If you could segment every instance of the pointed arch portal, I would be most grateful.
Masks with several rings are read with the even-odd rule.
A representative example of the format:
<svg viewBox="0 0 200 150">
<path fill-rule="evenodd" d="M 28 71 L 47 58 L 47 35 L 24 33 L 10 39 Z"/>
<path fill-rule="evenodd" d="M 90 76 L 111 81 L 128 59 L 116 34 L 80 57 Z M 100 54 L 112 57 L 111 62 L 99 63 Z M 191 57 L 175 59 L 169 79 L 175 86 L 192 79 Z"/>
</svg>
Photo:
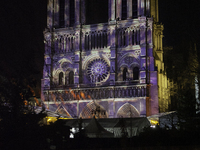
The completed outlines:
<svg viewBox="0 0 200 150">
<path fill-rule="evenodd" d="M 140 114 L 138 110 L 132 105 L 128 103 L 126 103 L 120 107 L 117 113 L 117 117 L 129 118 L 136 117 L 140 117 Z"/>
<path fill-rule="evenodd" d="M 82 111 L 83 112 L 81 112 L 79 117 L 84 118 L 82 119 L 87 118 L 92 118 L 94 115 L 98 118 L 108 118 L 108 115 L 106 111 L 103 106 L 102 106 L 99 104 L 95 102 L 91 102 L 87 104 Z"/>
</svg>

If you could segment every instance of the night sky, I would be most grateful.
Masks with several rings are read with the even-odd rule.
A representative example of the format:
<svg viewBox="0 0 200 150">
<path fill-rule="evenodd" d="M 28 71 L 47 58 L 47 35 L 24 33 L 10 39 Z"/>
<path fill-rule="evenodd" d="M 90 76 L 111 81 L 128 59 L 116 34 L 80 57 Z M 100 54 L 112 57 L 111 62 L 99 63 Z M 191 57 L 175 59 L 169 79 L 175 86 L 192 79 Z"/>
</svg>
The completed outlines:
<svg viewBox="0 0 200 150">
<path fill-rule="evenodd" d="M 164 46 L 174 46 L 178 44 L 183 38 L 188 39 L 199 42 L 198 40 L 200 37 L 200 24 L 199 26 L 200 20 L 200 9 L 199 11 L 200 5 L 200 1 L 198 0 L 159 0 L 159 15 L 160 23 L 161 21 L 164 25 L 164 39 L 163 37 Z"/>
<path fill-rule="evenodd" d="M 45 28 L 46 24 L 46 0 L 10 0 L 6 1 L 0 1 L 0 20 L 1 18 L 0 27 L 0 52 L 1 50 L 0 57 L 0 73 L 9 78 L 26 78 L 31 76 L 37 81 L 38 81 L 37 86 L 41 85 L 40 84 L 40 80 L 42 76 L 43 58 L 44 49 L 43 40 L 43 32 Z"/>
<path fill-rule="evenodd" d="M 46 6 L 47 0 L 7 0 L 0 2 L 0 48 L 1 52 L 0 57 L 0 68 L 1 72 L 7 76 L 29 76 L 30 74 L 34 75 L 40 85 L 40 79 L 42 78 L 43 56 L 44 51 L 43 38 L 43 32 L 46 26 Z M 159 12 L 160 12 L 159 16 L 160 20 L 164 25 L 164 37 L 163 41 L 165 46 L 173 46 L 180 42 L 180 38 L 188 38 L 193 39 L 198 41 L 200 32 L 199 26 L 200 18 L 199 8 L 200 8 L 200 0 L 190 0 L 186 1 L 180 0 L 159 0 Z"/>
</svg>

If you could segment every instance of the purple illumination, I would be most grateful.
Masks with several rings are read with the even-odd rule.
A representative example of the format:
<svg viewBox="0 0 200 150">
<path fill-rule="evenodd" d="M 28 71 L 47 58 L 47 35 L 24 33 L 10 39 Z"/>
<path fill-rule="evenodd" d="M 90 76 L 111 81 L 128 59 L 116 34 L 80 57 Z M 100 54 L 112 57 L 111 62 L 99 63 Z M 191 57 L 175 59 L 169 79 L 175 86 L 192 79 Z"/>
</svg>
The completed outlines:
<svg viewBox="0 0 200 150">
<path fill-rule="evenodd" d="M 91 61 L 87 68 L 87 74 L 89 78 L 90 81 L 93 82 L 101 82 L 106 80 L 108 76 L 109 72 L 109 67 L 106 61 L 102 59 L 98 58 L 100 59 L 96 59 L 92 61 Z"/>
<path fill-rule="evenodd" d="M 47 30 L 44 34 L 46 42 L 46 48 L 45 57 L 47 61 L 44 67 L 44 73 L 42 89 L 45 103 L 51 105 L 55 103 L 63 103 L 63 108 L 71 117 L 75 116 L 80 117 L 89 118 L 92 114 L 91 110 L 95 110 L 98 105 L 105 113 L 104 117 L 112 118 L 121 117 L 133 117 L 144 116 L 157 113 L 158 109 L 157 73 L 154 69 L 153 45 L 152 34 L 153 19 L 144 16 L 144 12 L 149 12 L 149 10 L 144 11 L 144 8 L 150 9 L 144 6 L 143 2 L 139 0 L 127 0 L 123 7 L 129 7 L 122 9 L 122 0 L 118 1 L 110 0 L 104 0 L 105 4 L 104 10 L 108 8 L 107 13 L 108 22 L 104 21 L 105 17 L 99 24 L 100 16 L 96 16 L 88 10 L 96 12 L 96 8 L 90 7 L 90 1 L 94 3 L 99 7 L 97 2 L 102 2 L 102 0 L 94 1 L 82 0 L 79 5 L 79 0 L 70 0 L 71 4 L 74 1 L 74 6 L 68 4 L 69 1 L 66 1 L 65 7 L 59 7 L 66 11 L 60 10 L 64 15 L 61 19 L 64 17 L 65 22 L 60 21 L 61 27 L 59 29 L 59 8 L 55 5 L 55 17 L 53 22 L 52 15 L 52 10 L 49 6 L 48 23 L 49 28 L 53 24 L 57 27 L 54 32 Z M 47 76 L 48 72 L 52 71 L 52 79 Z M 53 86 L 47 84 L 52 80 L 54 81 Z M 70 18 L 71 14 L 75 12 L 75 18 Z M 52 37 L 55 37 L 54 43 L 51 45 Z M 89 18 L 95 16 L 93 21 Z M 50 55 L 51 51 L 56 55 Z M 148 7 L 151 1 L 148 1 Z M 152 84 L 149 88 L 148 84 Z M 70 5 L 71 9 L 68 8 Z"/>
</svg>

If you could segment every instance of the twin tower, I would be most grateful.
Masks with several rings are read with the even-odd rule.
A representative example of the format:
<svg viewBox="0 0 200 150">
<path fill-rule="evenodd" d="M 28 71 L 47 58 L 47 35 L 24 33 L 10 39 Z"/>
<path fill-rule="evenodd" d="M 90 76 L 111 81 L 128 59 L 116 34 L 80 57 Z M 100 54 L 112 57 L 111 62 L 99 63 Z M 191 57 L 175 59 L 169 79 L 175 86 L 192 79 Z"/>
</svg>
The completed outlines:
<svg viewBox="0 0 200 150">
<path fill-rule="evenodd" d="M 46 108 L 67 118 L 92 118 L 94 115 L 99 118 L 138 117 L 150 116 L 156 114 L 160 111 L 166 111 L 169 104 L 169 100 L 167 92 L 167 79 L 164 68 L 163 57 L 162 39 L 163 35 L 163 25 L 158 23 L 158 0 L 48 0 L 47 13 L 47 27 L 44 32 L 45 50 L 41 97 Z"/>
</svg>

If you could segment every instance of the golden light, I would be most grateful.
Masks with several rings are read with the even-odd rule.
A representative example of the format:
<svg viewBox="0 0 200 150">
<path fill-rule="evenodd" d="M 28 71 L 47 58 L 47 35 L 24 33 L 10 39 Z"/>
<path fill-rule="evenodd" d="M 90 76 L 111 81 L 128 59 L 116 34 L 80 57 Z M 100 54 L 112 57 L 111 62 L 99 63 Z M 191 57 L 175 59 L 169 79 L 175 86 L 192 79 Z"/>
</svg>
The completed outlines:
<svg viewBox="0 0 200 150">
<path fill-rule="evenodd" d="M 159 122 L 156 120 L 150 120 L 151 125 L 159 125 Z"/>
<path fill-rule="evenodd" d="M 88 95 L 88 98 L 91 99 L 91 97 L 92 96 Z"/>
<path fill-rule="evenodd" d="M 76 99 L 77 97 L 77 100 L 80 100 L 80 97 L 77 93 Z"/>
<path fill-rule="evenodd" d="M 24 105 L 28 105 L 28 104 L 27 100 L 24 100 Z"/>
<path fill-rule="evenodd" d="M 80 94 L 83 99 L 85 99 L 85 95 L 81 90 Z"/>
<path fill-rule="evenodd" d="M 47 116 L 46 119 L 47 125 L 50 125 L 50 123 L 54 123 L 55 122 L 59 119 L 72 119 L 70 118 L 63 118 L 53 117 Z"/>
</svg>

